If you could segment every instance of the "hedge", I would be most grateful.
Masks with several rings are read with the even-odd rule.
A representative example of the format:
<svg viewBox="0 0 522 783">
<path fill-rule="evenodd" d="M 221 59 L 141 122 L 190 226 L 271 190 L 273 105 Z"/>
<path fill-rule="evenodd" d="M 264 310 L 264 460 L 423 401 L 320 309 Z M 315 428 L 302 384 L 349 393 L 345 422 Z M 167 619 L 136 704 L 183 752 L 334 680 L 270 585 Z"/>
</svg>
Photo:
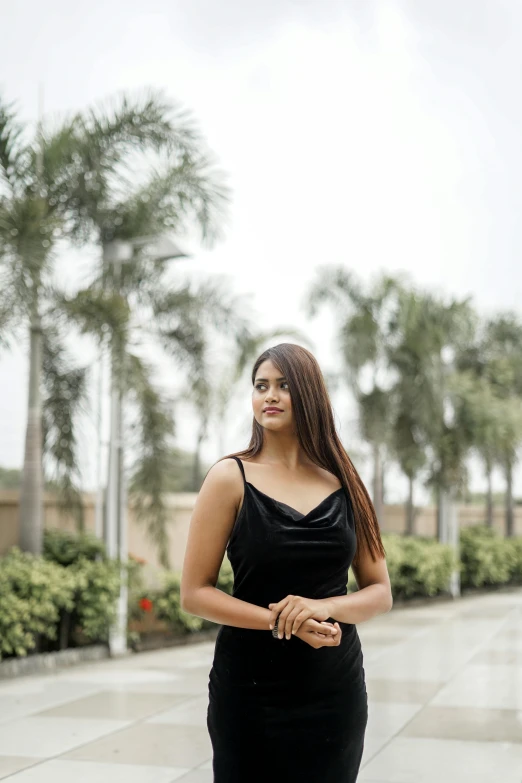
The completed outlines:
<svg viewBox="0 0 522 783">
<path fill-rule="evenodd" d="M 120 565 L 106 558 L 104 544 L 89 534 L 76 535 L 58 530 L 45 533 L 43 557 L 36 557 L 13 548 L 0 562 L 0 657 L 25 655 L 48 644 L 62 647 L 86 641 L 105 641 L 114 618 L 120 585 Z M 447 593 L 452 568 L 456 566 L 460 571 L 462 589 L 522 583 L 522 537 L 504 538 L 483 524 L 461 530 L 459 560 L 455 565 L 451 548 L 432 539 L 388 534 L 382 535 L 394 598 L 429 597 Z M 152 588 L 145 586 L 141 564 L 131 559 L 128 566 L 129 588 L 129 618 L 136 618 L 150 611 L 178 633 L 192 633 L 201 629 L 215 627 L 213 623 L 183 611 L 180 604 L 180 574 L 161 571 L 159 584 Z M 225 557 L 220 572 L 217 587 L 227 593 L 232 594 L 233 575 L 229 560 Z M 347 586 L 349 593 L 358 589 L 351 569 Z"/>
<path fill-rule="evenodd" d="M 21 552 L 16 546 L 4 557 L 0 559 L 0 657 L 23 656 L 36 649 L 62 648 L 76 644 L 80 638 L 87 642 L 106 641 L 109 629 L 114 620 L 120 585 L 120 571 L 117 563 L 109 561 L 105 556 L 103 544 L 88 534 L 77 535 L 61 531 L 46 531 L 44 538 L 44 556 L 40 557 Z"/>
</svg>

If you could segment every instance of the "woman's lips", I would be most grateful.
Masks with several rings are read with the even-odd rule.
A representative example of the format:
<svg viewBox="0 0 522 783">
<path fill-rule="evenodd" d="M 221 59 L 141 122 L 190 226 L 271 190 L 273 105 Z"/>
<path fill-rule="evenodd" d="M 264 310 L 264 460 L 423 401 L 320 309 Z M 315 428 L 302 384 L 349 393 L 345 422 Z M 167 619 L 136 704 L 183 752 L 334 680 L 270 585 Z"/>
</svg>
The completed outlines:
<svg viewBox="0 0 522 783">
<path fill-rule="evenodd" d="M 272 409 L 268 409 L 263 412 L 267 414 L 273 414 L 280 413 L 284 412 L 282 410 Z"/>
</svg>

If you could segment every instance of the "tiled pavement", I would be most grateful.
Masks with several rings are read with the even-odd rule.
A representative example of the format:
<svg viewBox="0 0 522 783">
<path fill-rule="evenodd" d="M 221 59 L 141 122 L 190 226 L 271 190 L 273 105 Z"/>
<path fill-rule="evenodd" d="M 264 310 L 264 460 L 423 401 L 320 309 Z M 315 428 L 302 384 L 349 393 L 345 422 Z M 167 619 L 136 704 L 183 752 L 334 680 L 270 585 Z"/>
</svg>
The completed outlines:
<svg viewBox="0 0 522 783">
<path fill-rule="evenodd" d="M 522 588 L 410 608 L 394 607 L 391 612 L 359 625 L 369 699 L 369 720 L 359 781 L 370 783 L 522 783 Z M 212 782 L 210 741 L 206 730 L 207 686 L 214 644 L 206 643 L 132 656 L 123 660 L 95 663 L 50 675 L 24 678 L 0 683 L 0 778 L 17 783 L 199 783 Z"/>
</svg>

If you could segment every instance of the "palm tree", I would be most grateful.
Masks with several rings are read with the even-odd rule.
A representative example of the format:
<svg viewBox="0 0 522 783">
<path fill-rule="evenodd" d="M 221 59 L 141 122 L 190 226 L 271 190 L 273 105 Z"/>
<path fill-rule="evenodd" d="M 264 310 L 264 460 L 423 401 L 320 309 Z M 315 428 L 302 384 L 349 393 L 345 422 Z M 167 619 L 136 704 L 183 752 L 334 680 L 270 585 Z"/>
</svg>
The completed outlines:
<svg viewBox="0 0 522 783">
<path fill-rule="evenodd" d="M 214 167 L 191 118 L 157 92 L 132 101 L 125 95 L 110 105 L 92 109 L 77 117 L 75 126 L 80 166 L 71 184 L 68 202 L 67 235 L 78 245 L 93 239 L 100 248 L 100 262 L 86 288 L 62 301 L 64 311 L 86 333 L 93 335 L 110 357 L 114 397 L 134 403 L 138 459 L 134 467 L 133 488 L 144 490 L 138 508 L 166 564 L 167 544 L 162 492 L 174 426 L 170 402 L 162 397 L 152 381 L 152 363 L 141 358 L 134 348 L 137 339 L 155 340 L 167 349 L 182 369 L 196 375 L 201 367 L 208 325 L 212 320 L 233 331 L 241 326 L 241 319 L 235 315 L 234 307 L 212 281 L 195 287 L 170 275 L 166 259 L 158 259 L 151 250 L 157 236 L 168 230 L 178 234 L 197 224 L 203 241 L 211 243 L 218 237 L 228 195 L 221 173 Z M 122 242 L 132 249 L 132 256 L 116 264 L 107 263 L 112 247 Z"/>
<path fill-rule="evenodd" d="M 488 479 L 488 522 L 492 517 L 492 507 L 491 472 L 495 464 L 501 466 L 506 480 L 505 505 L 505 528 L 507 537 L 513 535 L 514 527 L 513 473 L 522 439 L 522 325 L 516 314 L 502 313 L 486 322 L 479 338 L 460 358 L 460 367 L 471 374 L 484 399 L 484 413 L 478 441 L 481 453 L 485 462 Z"/>
<path fill-rule="evenodd" d="M 391 338 L 388 348 L 388 359 L 390 367 L 395 373 L 395 380 L 391 394 L 393 417 L 391 432 L 391 450 L 408 480 L 409 489 L 406 504 L 406 535 L 415 535 L 415 513 L 414 490 L 415 482 L 427 459 L 427 442 L 426 435 L 429 420 L 433 413 L 431 405 L 432 395 L 425 370 L 424 341 L 426 337 L 423 321 L 423 296 L 412 289 L 401 288 L 398 297 L 398 307 L 394 318 L 391 323 Z"/>
<path fill-rule="evenodd" d="M 383 275 L 365 290 L 352 274 L 342 267 L 322 266 L 318 271 L 316 281 L 310 286 L 307 302 L 308 315 L 313 317 L 321 306 L 329 305 L 334 308 L 339 320 L 338 337 L 341 354 L 349 382 L 358 404 L 362 436 L 372 447 L 373 471 L 373 501 L 378 518 L 382 520 L 383 504 L 383 462 L 384 452 L 390 440 L 392 414 L 387 352 L 391 325 L 401 284 L 398 279 Z"/>
<path fill-rule="evenodd" d="M 437 500 L 437 537 L 441 540 L 444 520 L 445 497 L 454 500 L 466 479 L 466 459 L 472 444 L 472 432 L 466 426 L 465 410 L 461 396 L 453 389 L 452 380 L 457 369 L 456 358 L 473 339 L 477 318 L 469 299 L 459 300 L 452 298 L 446 299 L 425 293 L 423 300 L 421 330 L 425 339 L 422 352 L 426 394 L 431 408 L 431 416 L 425 420 L 425 437 L 429 446 L 430 472 L 428 483 L 435 489 Z"/>
<path fill-rule="evenodd" d="M 406 534 L 414 534 L 414 481 L 431 456 L 431 482 L 437 490 L 439 530 L 441 513 L 440 494 L 452 490 L 454 483 L 462 480 L 464 468 L 463 461 L 466 447 L 461 437 L 463 429 L 447 422 L 447 408 L 450 403 L 452 364 L 446 357 L 447 350 L 461 344 L 464 337 L 459 335 L 465 328 L 458 325 L 466 322 L 467 304 L 445 303 L 427 293 L 404 287 L 398 293 L 398 306 L 391 321 L 388 354 L 390 368 L 396 374 L 391 396 L 394 401 L 394 417 L 392 431 L 392 449 L 409 483 L 409 492 L 406 507 Z"/>
<path fill-rule="evenodd" d="M 476 375 L 476 367 L 472 369 L 466 368 L 457 373 L 452 382 L 454 389 L 463 402 L 462 409 L 465 420 L 465 428 L 470 431 L 473 447 L 483 463 L 487 483 L 485 517 L 487 526 L 493 527 L 493 498 L 492 475 L 495 465 L 502 465 L 506 452 L 516 453 L 516 445 L 520 438 L 520 400 L 507 400 L 500 398 L 485 375 Z"/>
<path fill-rule="evenodd" d="M 73 123 L 65 123 L 48 132 L 40 125 L 32 137 L 17 119 L 13 106 L 0 99 L 0 274 L 4 299 L 0 311 L 0 328 L 5 342 L 8 334 L 29 333 L 29 379 L 28 408 L 20 508 L 20 544 L 23 549 L 39 554 L 42 544 L 43 506 L 42 419 L 46 405 L 55 405 L 58 386 L 53 387 L 52 378 L 60 379 L 59 389 L 62 396 L 71 393 L 75 405 L 79 404 L 84 389 L 82 371 L 70 371 L 64 364 L 65 353 L 56 329 L 51 330 L 54 294 L 52 276 L 56 245 L 63 230 L 68 184 L 73 168 L 74 132 Z M 45 440 L 49 446 L 68 496 L 76 493 L 74 478 L 77 471 L 74 447 L 75 440 L 73 423 L 68 413 L 64 413 L 59 434 L 54 427 L 47 426 Z M 44 367 L 48 373 L 47 395 L 42 398 L 42 375 Z"/>
</svg>

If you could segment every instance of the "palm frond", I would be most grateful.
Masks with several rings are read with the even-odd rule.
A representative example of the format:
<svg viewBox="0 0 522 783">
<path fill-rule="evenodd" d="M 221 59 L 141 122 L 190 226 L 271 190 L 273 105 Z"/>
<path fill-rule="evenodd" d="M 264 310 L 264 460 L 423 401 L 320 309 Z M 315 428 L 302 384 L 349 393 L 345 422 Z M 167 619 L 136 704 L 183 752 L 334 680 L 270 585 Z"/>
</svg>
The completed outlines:
<svg viewBox="0 0 522 783">
<path fill-rule="evenodd" d="M 168 568 L 168 546 L 167 513 L 163 497 L 167 487 L 172 454 L 170 439 L 174 432 L 174 421 L 168 405 L 150 381 L 151 369 L 143 360 L 133 354 L 127 354 L 127 381 L 138 410 L 138 419 L 135 428 L 139 440 L 138 457 L 134 465 L 130 489 L 134 494 L 134 505 L 138 519 L 145 524 L 150 538 L 157 547 L 161 563 Z"/>
<path fill-rule="evenodd" d="M 199 146 L 201 139 L 189 112 L 167 98 L 164 92 L 160 90 L 146 89 L 134 98 L 127 93 L 121 92 L 107 100 L 99 102 L 97 106 L 77 116 L 83 127 L 85 141 L 89 144 L 95 143 L 107 162 L 111 164 L 120 159 L 121 155 L 137 145 L 146 145 L 158 151 L 165 148 L 187 154 L 192 154 L 195 148 Z"/>
<path fill-rule="evenodd" d="M 249 325 L 245 324 L 243 328 L 236 330 L 235 335 L 236 355 L 234 364 L 235 368 L 231 381 L 237 381 L 242 377 L 246 369 L 257 357 L 268 343 L 282 337 L 291 337 L 306 346 L 311 346 L 311 342 L 308 335 L 291 326 L 281 326 L 273 329 L 256 331 L 251 329 Z"/>
<path fill-rule="evenodd" d="M 83 334 L 93 334 L 101 343 L 109 335 L 116 339 L 122 344 L 126 344 L 130 318 L 130 309 L 127 301 L 120 295 L 91 286 L 80 291 L 71 297 L 57 294 L 55 301 L 55 305 L 69 320 L 77 325 Z"/>
<path fill-rule="evenodd" d="M 184 232 L 188 221 L 194 219 L 199 226 L 203 240 L 209 243 L 218 238 L 226 215 L 225 210 L 229 197 L 229 191 L 224 182 L 223 174 L 213 167 L 208 158 L 200 154 L 191 157 L 184 156 L 182 160 L 174 165 L 166 158 L 153 168 L 146 182 L 139 187 L 123 194 L 123 198 L 104 214 L 101 226 L 101 234 L 104 241 L 115 239 L 127 239 L 170 231 L 180 234 Z"/>
<path fill-rule="evenodd" d="M 83 529 L 83 506 L 79 487 L 80 483 L 80 471 L 77 452 L 76 421 L 86 399 L 86 369 L 72 366 L 66 351 L 53 330 L 45 332 L 43 348 L 43 451 L 46 464 L 50 466 L 47 477 L 58 490 L 62 506 L 74 512 L 79 529 Z"/>
<path fill-rule="evenodd" d="M 103 230 L 107 231 L 108 220 L 117 205 L 115 185 L 121 175 L 129 166 L 131 157 L 167 149 L 173 157 L 175 149 L 179 155 L 191 155 L 198 146 L 198 136 L 187 114 L 182 112 L 159 91 L 148 90 L 135 98 L 123 92 L 76 116 L 74 121 L 77 145 L 76 149 L 78 162 L 68 196 L 69 217 L 68 234 L 76 242 L 80 243 L 91 237 L 94 231 L 98 240 L 110 241 L 114 235 L 104 236 Z"/>
<path fill-rule="evenodd" d="M 315 281 L 309 287 L 304 300 L 304 306 L 309 317 L 314 317 L 322 306 L 328 304 L 337 308 L 349 306 L 355 301 L 359 302 L 362 297 L 360 285 L 351 271 L 342 266 L 322 265 L 317 269 Z"/>
<path fill-rule="evenodd" d="M 0 98 L 0 180 L 6 184 L 11 192 L 16 192 L 23 181 L 28 164 L 28 148 L 22 139 L 24 129 L 23 125 L 17 121 L 13 103 L 7 103 Z"/>
</svg>

